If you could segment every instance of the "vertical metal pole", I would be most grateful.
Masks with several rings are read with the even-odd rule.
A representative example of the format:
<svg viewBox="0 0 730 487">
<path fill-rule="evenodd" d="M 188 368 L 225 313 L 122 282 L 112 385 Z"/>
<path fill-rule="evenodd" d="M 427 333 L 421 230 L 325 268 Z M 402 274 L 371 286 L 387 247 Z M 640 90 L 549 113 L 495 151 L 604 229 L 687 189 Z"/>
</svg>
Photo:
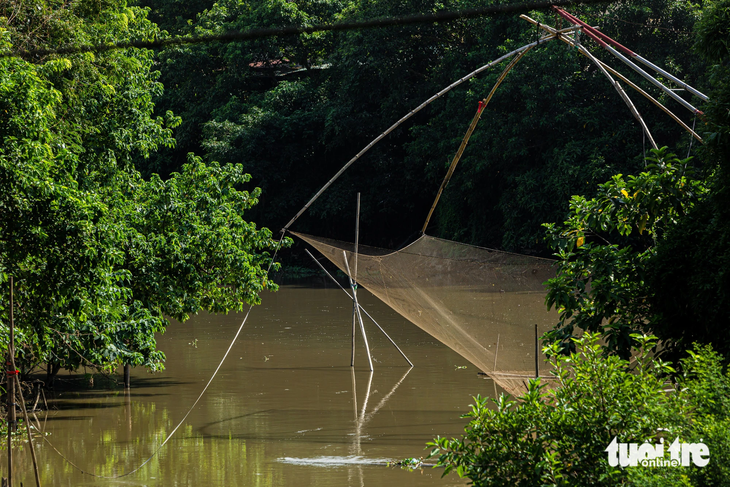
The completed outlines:
<svg viewBox="0 0 730 487">
<path fill-rule="evenodd" d="M 9 279 L 10 289 L 10 307 L 9 311 L 10 325 L 10 334 L 8 348 L 8 354 L 6 366 L 6 377 L 8 385 L 8 427 L 7 425 L 8 437 L 7 441 L 8 447 L 8 486 L 12 487 L 12 437 L 11 433 L 17 429 L 14 400 L 15 396 L 15 383 L 11 374 L 15 374 L 14 359 L 14 317 L 13 310 L 14 306 L 13 287 L 13 275 Z"/>
<path fill-rule="evenodd" d="M 536 323 L 534 327 L 535 331 L 535 377 L 538 378 L 539 376 L 539 347 L 538 330 L 538 326 Z"/>
</svg>

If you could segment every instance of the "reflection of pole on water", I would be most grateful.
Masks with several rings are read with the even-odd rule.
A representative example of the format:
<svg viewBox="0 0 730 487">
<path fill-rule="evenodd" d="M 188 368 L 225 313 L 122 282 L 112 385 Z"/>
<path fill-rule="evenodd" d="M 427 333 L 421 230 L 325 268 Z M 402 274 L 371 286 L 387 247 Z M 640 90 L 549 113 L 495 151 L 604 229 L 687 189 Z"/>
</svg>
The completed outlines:
<svg viewBox="0 0 730 487">
<path fill-rule="evenodd" d="M 354 370 L 352 369 L 353 387 L 353 395 L 356 419 L 355 424 L 355 431 L 350 454 L 354 456 L 360 457 L 362 454 L 361 444 L 362 428 L 365 422 L 365 414 L 366 412 L 372 385 L 373 373 L 372 368 L 369 375 L 368 384 L 361 412 L 358 417 L 357 410 L 356 388 Z M 362 466 L 358 464 L 357 467 L 358 476 L 360 485 L 364 487 L 364 480 Z M 349 484 L 352 485 L 351 479 L 349 479 Z"/>
<path fill-rule="evenodd" d="M 128 388 L 124 390 L 125 398 L 125 412 L 127 417 L 128 427 L 130 434 L 132 430 L 132 421 L 131 398 L 131 392 Z"/>
<path fill-rule="evenodd" d="M 410 367 L 392 388 L 389 393 L 384 396 L 375 408 L 369 413 L 367 413 L 367 407 L 369 399 L 373 377 L 373 372 L 370 373 L 367 389 L 362 409 L 358 416 L 355 375 L 353 368 L 351 368 L 353 389 L 353 400 L 355 416 L 355 431 L 353 435 L 353 443 L 350 449 L 350 455 L 362 456 L 361 440 L 363 428 L 373 417 L 388 401 L 411 371 Z M 358 464 L 358 475 L 360 480 L 360 484 L 364 485 L 362 466 Z M 348 473 L 348 480 L 350 485 L 352 485 L 352 479 Z"/>
<path fill-rule="evenodd" d="M 363 418 L 363 424 L 368 422 L 387 402 L 392 395 L 397 389 L 400 385 L 405 379 L 408 374 L 410 373 L 411 369 L 407 369 L 403 376 L 401 378 L 393 387 L 389 393 L 383 397 L 379 403 L 367 416 Z"/>
</svg>

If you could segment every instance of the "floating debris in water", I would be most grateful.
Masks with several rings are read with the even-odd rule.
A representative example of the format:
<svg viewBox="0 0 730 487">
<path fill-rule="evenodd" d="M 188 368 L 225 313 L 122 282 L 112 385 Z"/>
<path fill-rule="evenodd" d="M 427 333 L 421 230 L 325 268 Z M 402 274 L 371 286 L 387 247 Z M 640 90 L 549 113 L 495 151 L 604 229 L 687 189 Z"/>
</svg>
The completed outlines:
<svg viewBox="0 0 730 487">
<path fill-rule="evenodd" d="M 304 458 L 286 457 L 277 459 L 278 462 L 287 464 L 331 468 L 354 465 L 363 465 L 386 466 L 394 461 L 393 459 L 381 458 L 368 458 L 361 456 L 321 456 L 312 458 Z"/>
</svg>

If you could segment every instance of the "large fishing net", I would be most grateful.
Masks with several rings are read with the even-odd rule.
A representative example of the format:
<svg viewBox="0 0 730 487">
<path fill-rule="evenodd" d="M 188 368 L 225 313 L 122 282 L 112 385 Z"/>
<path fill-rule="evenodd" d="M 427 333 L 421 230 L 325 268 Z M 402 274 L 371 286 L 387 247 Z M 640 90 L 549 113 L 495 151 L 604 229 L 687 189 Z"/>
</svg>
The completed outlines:
<svg viewBox="0 0 730 487">
<path fill-rule="evenodd" d="M 356 281 L 408 320 L 459 354 L 489 376 L 506 391 L 514 395 L 525 392 L 527 380 L 535 377 L 535 324 L 540 335 L 549 330 L 557 320 L 556 314 L 548 312 L 544 303 L 546 293 L 543 283 L 555 275 L 551 260 L 477 247 L 423 235 L 412 244 L 397 252 L 365 246 L 358 247 Z M 314 247 L 346 274 L 345 253 L 351 272 L 355 273 L 354 244 L 302 234 L 293 233 Z M 549 376 L 544 357 L 538 356 L 541 377 Z"/>
</svg>

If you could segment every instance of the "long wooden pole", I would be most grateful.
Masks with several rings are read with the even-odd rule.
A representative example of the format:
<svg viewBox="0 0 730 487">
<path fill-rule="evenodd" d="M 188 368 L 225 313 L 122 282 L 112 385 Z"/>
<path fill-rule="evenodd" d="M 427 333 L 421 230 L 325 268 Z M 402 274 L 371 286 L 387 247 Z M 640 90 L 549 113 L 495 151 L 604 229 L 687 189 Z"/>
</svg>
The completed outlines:
<svg viewBox="0 0 730 487">
<path fill-rule="evenodd" d="M 7 401 L 8 411 L 7 439 L 8 455 L 8 486 L 12 487 L 13 470 L 12 459 L 12 434 L 17 428 L 17 423 L 15 411 L 15 382 L 12 375 L 15 374 L 14 355 L 14 303 L 13 276 L 9 276 L 10 292 L 10 303 L 9 316 L 10 320 L 9 327 L 9 335 L 8 354 L 6 366 L 6 376 L 8 384 L 8 397 Z"/>
<path fill-rule="evenodd" d="M 535 377 L 538 378 L 539 376 L 539 345 L 538 330 L 538 326 L 536 323 L 534 327 L 535 331 Z"/>
<path fill-rule="evenodd" d="M 524 50 L 514 57 L 502 73 L 486 98 L 480 102 L 476 113 L 473 118 L 463 139 L 450 165 L 446 175 L 439 189 L 422 228 L 421 233 L 425 233 L 431 218 L 439 201 L 440 197 L 451 178 L 457 165 L 460 160 L 474 130 L 479 122 L 482 113 L 491 100 L 496 90 L 516 63 L 534 46 Z"/>
<path fill-rule="evenodd" d="M 355 303 L 353 299 L 352 321 L 351 334 L 351 362 L 350 367 L 354 367 L 355 354 L 356 330 L 356 323 L 357 317 Z"/>
<path fill-rule="evenodd" d="M 639 123 L 644 133 L 648 138 L 654 149 L 659 149 L 655 141 L 643 119 L 633 103 L 621 86 L 609 73 L 598 59 L 593 56 L 590 52 L 577 42 L 574 42 L 574 44 L 584 56 L 588 57 L 599 69 L 606 77 L 625 103 L 634 117 Z M 612 50 L 612 48 L 608 45 L 607 49 Z M 599 43 L 603 41 L 597 40 Z"/>
<path fill-rule="evenodd" d="M 357 299 L 356 287 L 353 280 L 345 250 L 343 250 L 343 255 L 351 286 L 353 293 L 353 299 L 355 303 L 358 319 L 363 337 L 364 342 L 369 365 L 371 371 L 374 370 L 368 342 L 364 326 Z"/>
<path fill-rule="evenodd" d="M 702 112 L 679 96 L 623 55 L 610 46 L 603 37 L 607 37 L 599 31 L 590 26 L 562 9 L 556 8 L 558 14 L 574 24 L 583 26 L 583 31 L 586 35 L 623 62 L 630 68 L 646 79 L 693 113 L 702 115 Z M 681 82 L 687 87 L 686 83 Z"/>
<path fill-rule="evenodd" d="M 354 275 L 351 282 L 354 282 L 354 289 L 357 285 L 357 270 L 358 254 L 359 234 L 360 200 L 360 194 L 358 191 L 357 196 L 356 216 L 355 233 L 355 247 L 354 270 Z M 352 327 L 351 332 L 351 367 L 354 367 L 355 353 L 356 316 L 357 312 L 357 302 L 353 299 Z"/>
<path fill-rule="evenodd" d="M 355 237 L 354 248 L 354 263 L 353 276 L 353 280 L 357 285 L 358 265 L 359 238 L 360 207 L 360 197 L 361 195 L 359 191 L 357 194 L 356 215 Z"/>
<path fill-rule="evenodd" d="M 34 471 L 36 486 L 41 487 L 38 465 L 34 447 L 32 437 L 30 426 L 31 424 L 27 412 L 18 375 L 14 375 L 17 387 L 25 423 Z"/>
</svg>

